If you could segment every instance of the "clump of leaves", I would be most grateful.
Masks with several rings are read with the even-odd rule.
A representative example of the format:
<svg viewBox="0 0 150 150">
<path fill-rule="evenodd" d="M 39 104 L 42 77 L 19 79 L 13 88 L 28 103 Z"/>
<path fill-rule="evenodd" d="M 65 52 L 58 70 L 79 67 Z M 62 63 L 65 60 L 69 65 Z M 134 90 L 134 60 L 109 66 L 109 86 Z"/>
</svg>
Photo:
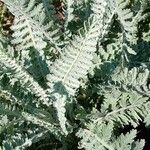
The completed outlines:
<svg viewBox="0 0 150 150">
<path fill-rule="evenodd" d="M 149 29 L 147 20 L 149 16 L 150 4 L 149 0 L 80 0 L 65 0 L 61 1 L 45 0 L 2 0 L 4 4 L 1 21 L 3 30 L 10 31 L 9 37 L 1 33 L 0 42 L 0 147 L 4 150 L 13 150 L 32 149 L 36 146 L 40 148 L 62 149 L 67 150 L 71 149 L 102 150 L 139 150 L 143 149 L 145 142 L 142 138 L 137 138 L 138 127 L 141 122 L 147 126 L 150 124 L 150 103 L 149 99 L 150 95 L 149 77 L 150 73 L 149 68 L 150 53 L 149 52 L 150 46 Z M 131 130 L 124 132 L 119 129 L 126 126 L 131 126 Z M 142 27 L 142 22 L 147 23 Z"/>
</svg>

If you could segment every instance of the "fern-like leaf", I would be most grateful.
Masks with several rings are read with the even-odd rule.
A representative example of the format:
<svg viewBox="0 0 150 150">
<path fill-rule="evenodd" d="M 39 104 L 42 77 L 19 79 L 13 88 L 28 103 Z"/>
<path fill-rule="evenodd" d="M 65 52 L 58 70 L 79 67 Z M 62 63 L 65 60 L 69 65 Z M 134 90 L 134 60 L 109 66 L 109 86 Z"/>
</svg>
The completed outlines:
<svg viewBox="0 0 150 150">
<path fill-rule="evenodd" d="M 6 67 L 9 72 L 12 73 L 13 77 L 14 78 L 15 78 L 21 82 L 22 86 L 25 86 L 25 88 L 28 84 L 28 90 L 32 92 L 39 98 L 39 102 L 37 102 L 37 104 L 38 106 L 40 101 L 44 104 L 48 106 L 52 105 L 51 104 L 49 96 L 47 95 L 45 90 L 39 86 L 39 84 L 25 71 L 22 67 L 17 64 L 15 60 L 13 60 L 6 55 L 5 52 L 4 53 L 1 49 L 0 53 L 0 57 L 1 57 L 0 61 L 2 65 L 2 67 Z"/>
<path fill-rule="evenodd" d="M 128 150 L 137 149 L 137 146 L 139 146 L 143 148 L 144 144 L 144 142 L 143 140 L 135 142 L 134 139 L 136 136 L 136 132 L 137 131 L 133 130 L 125 135 L 121 134 L 120 136 L 116 138 L 112 138 L 113 134 L 113 127 L 112 123 L 108 123 L 110 124 L 101 124 L 97 125 L 91 124 L 88 125 L 88 129 L 80 129 L 77 134 L 78 137 L 82 138 L 79 144 L 79 148 L 83 148 L 86 150 L 106 150 L 117 150 L 121 149 Z"/>
<path fill-rule="evenodd" d="M 12 30 L 15 31 L 13 35 L 14 39 L 13 38 L 12 43 L 18 46 L 18 49 L 27 49 L 31 47 L 33 47 L 36 49 L 37 49 L 42 53 L 41 49 L 45 48 L 47 44 L 45 40 L 45 38 L 51 42 L 51 44 L 59 50 L 59 48 L 54 40 L 56 38 L 52 38 L 56 33 L 57 29 L 56 31 L 49 32 L 49 30 L 51 27 L 52 22 L 51 20 L 49 24 L 47 23 L 44 27 L 46 17 L 45 16 L 44 8 L 42 3 L 38 4 L 37 3 L 35 0 L 25 1 L 21 0 L 21 1 L 14 0 L 14 1 L 9 0 L 5 0 L 4 2 L 7 6 L 10 11 L 15 15 L 15 22 L 13 26 L 12 25 Z"/>
<path fill-rule="evenodd" d="M 47 77 L 48 81 L 50 82 L 49 86 L 51 87 L 51 85 L 55 82 L 62 82 L 63 85 L 65 85 L 65 87 L 69 93 L 69 94 L 74 95 L 76 90 L 79 86 L 80 84 L 79 79 L 85 77 L 85 76 L 87 73 L 87 71 L 92 62 L 91 63 L 93 53 L 96 51 L 96 46 L 99 33 L 99 29 L 98 22 L 94 19 L 96 18 L 93 18 L 89 20 L 88 24 L 85 24 L 84 29 L 85 27 L 84 35 L 82 35 L 82 32 L 84 31 L 80 31 L 79 36 L 74 37 L 74 41 L 69 44 L 64 50 L 64 52 L 60 59 L 55 62 L 51 68 L 51 70 L 52 74 Z"/>
</svg>

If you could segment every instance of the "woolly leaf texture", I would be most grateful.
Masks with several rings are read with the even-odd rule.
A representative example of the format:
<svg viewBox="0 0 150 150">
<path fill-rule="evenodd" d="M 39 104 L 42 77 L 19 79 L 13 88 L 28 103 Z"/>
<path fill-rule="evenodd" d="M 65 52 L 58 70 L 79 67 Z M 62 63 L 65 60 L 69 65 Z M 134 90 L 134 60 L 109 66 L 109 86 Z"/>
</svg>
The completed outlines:
<svg viewBox="0 0 150 150">
<path fill-rule="evenodd" d="M 10 28 L 11 34 L 6 36 L 0 31 L 0 149 L 5 150 L 23 150 L 31 148 L 35 145 L 42 149 L 50 148 L 67 150 L 72 149 L 99 150 L 140 150 L 144 148 L 145 140 L 138 137 L 138 127 L 142 121 L 147 128 L 150 124 L 150 81 L 149 83 L 150 67 L 149 63 L 150 57 L 150 29 L 149 25 L 150 7 L 150 0 L 94 0 L 65 0 L 61 1 L 43 0 L 1 0 L 14 16 L 14 21 Z M 132 129 L 127 132 L 121 132 L 119 128 L 124 129 L 125 126 L 131 126 Z"/>
</svg>

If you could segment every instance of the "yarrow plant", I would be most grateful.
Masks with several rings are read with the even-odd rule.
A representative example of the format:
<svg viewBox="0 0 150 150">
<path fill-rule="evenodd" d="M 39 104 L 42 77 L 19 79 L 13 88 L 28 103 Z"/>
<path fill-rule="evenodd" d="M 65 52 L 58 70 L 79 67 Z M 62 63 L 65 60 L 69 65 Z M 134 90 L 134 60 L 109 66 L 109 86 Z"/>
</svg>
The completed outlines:
<svg viewBox="0 0 150 150">
<path fill-rule="evenodd" d="M 14 16 L 14 21 L 11 27 L 12 33 L 10 36 L 4 36 L 1 32 L 0 39 L 0 149 L 5 150 L 23 150 L 31 148 L 34 144 L 38 143 L 39 147 L 46 146 L 50 149 L 54 148 L 64 150 L 76 149 L 95 150 L 142 150 L 145 144 L 144 139 L 137 139 L 137 127 L 142 121 L 146 126 L 150 126 L 150 78 L 150 62 L 150 29 L 149 25 L 150 7 L 150 0 L 61 0 L 61 19 L 56 17 L 56 9 L 52 0 L 1 0 Z M 132 130 L 126 133 L 119 132 L 119 128 L 125 127 L 127 125 L 132 126 Z"/>
</svg>

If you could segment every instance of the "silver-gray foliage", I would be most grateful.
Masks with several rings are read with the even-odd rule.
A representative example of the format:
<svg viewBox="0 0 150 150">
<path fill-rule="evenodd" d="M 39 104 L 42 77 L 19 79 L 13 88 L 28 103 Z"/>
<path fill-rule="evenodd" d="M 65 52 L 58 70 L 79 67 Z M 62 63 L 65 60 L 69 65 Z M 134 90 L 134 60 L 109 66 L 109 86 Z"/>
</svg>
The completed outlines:
<svg viewBox="0 0 150 150">
<path fill-rule="evenodd" d="M 13 32 L 11 36 L 7 37 L 0 35 L 0 149 L 5 150 L 22 150 L 41 140 L 48 140 L 49 144 L 57 142 L 63 150 L 74 148 L 70 145 L 75 145 L 76 149 L 97 150 L 141 150 L 144 146 L 145 141 L 141 139 L 135 141 L 137 134 L 136 128 L 125 134 L 121 133 L 115 134 L 119 127 L 123 127 L 126 125 L 131 125 L 135 128 L 138 126 L 140 121 L 150 124 L 150 107 L 149 62 L 150 54 L 148 51 L 150 48 L 150 27 L 148 32 L 139 29 L 141 22 L 148 19 L 150 6 L 150 0 L 133 1 L 129 0 L 62 0 L 62 11 L 63 21 L 59 24 L 59 18 L 56 18 L 54 5 L 52 0 L 2 0 L 10 11 L 15 17 L 14 22 L 11 28 Z"/>
</svg>

